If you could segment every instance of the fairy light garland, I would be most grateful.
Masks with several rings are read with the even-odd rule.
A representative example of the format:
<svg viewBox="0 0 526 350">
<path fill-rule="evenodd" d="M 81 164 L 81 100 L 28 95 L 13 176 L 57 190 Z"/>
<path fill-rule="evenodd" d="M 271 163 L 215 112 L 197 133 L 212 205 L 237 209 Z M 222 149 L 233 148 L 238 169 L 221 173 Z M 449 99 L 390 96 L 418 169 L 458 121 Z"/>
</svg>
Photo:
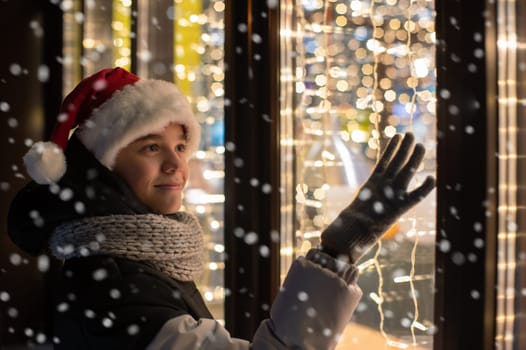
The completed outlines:
<svg viewBox="0 0 526 350">
<path fill-rule="evenodd" d="M 409 130 L 413 131 L 413 120 L 416 107 L 417 88 L 417 78 L 414 65 L 414 56 L 411 45 L 412 41 L 412 7 L 415 0 L 410 0 L 407 12 L 407 19 L 406 26 L 407 36 L 406 51 L 408 55 L 411 74 L 410 82 L 410 86 L 412 89 L 412 94 L 410 102 L 410 111 L 409 122 L 410 120 Z M 419 309 L 414 282 L 416 266 L 416 253 L 419 241 L 419 235 L 416 233 L 414 243 L 411 252 L 411 265 L 409 283 L 411 295 L 414 307 L 414 316 L 410 328 L 413 346 L 417 345 L 415 330 L 415 325 L 417 324 L 419 316 Z M 415 226 L 416 220 L 412 219 L 412 229 L 416 232 L 416 228 Z"/>
<path fill-rule="evenodd" d="M 131 0 L 113 0 L 112 23 L 113 40 L 112 45 L 113 65 L 122 67 L 128 70 L 131 68 Z"/>
<path fill-rule="evenodd" d="M 376 94 L 378 87 L 378 71 L 380 46 L 377 40 L 377 22 L 375 16 L 375 1 L 371 0 L 369 8 L 369 16 L 372 28 L 372 39 L 370 39 L 373 43 L 373 84 L 371 94 L 371 108 L 372 112 L 370 118 L 374 126 L 373 139 L 376 145 L 376 157 L 378 162 L 381 155 L 380 139 L 381 133 L 379 124 L 380 122 L 380 115 L 377 111 L 376 98 Z M 377 249 L 373 258 L 375 268 L 378 278 L 378 286 L 377 293 L 378 297 L 377 302 L 377 309 L 380 317 L 379 328 L 380 332 L 386 341 L 387 344 L 390 340 L 389 337 L 385 331 L 384 327 L 385 319 L 383 308 L 384 299 L 383 294 L 383 288 L 384 284 L 382 268 L 378 259 L 382 249 L 382 242 L 380 238 L 377 244 Z"/>
<path fill-rule="evenodd" d="M 517 1 L 504 1 L 500 0 L 496 2 L 497 16 L 498 80 L 498 172 L 498 223 L 497 250 L 498 262 L 497 266 L 495 347 L 504 350 L 521 348 L 523 343 L 520 332 L 524 309 L 520 297 L 519 291 L 525 292 L 523 253 L 520 248 L 524 246 L 524 229 L 520 218 L 524 210 L 524 201 L 520 193 L 522 161 L 524 157 L 524 148 L 522 140 L 523 125 L 521 112 L 524 107 L 524 93 L 519 84 L 524 73 L 521 68 L 522 47 L 520 30 L 525 29 L 520 16 L 524 14 L 524 8 L 519 5 Z"/>
<path fill-rule="evenodd" d="M 371 108 L 372 112 L 369 118 L 372 122 L 374 126 L 374 130 L 373 135 L 373 140 L 375 141 L 377 153 L 377 161 L 381 154 L 380 139 L 381 133 L 379 124 L 380 120 L 380 114 L 378 113 L 376 101 L 377 101 L 376 95 L 378 88 L 378 77 L 379 55 L 381 49 L 378 39 L 377 41 L 378 29 L 377 22 L 375 16 L 375 1 L 371 0 L 369 8 L 369 18 L 371 23 L 372 31 L 372 39 L 370 39 L 372 43 L 373 61 L 373 68 L 372 72 L 373 78 L 373 82 L 371 92 Z"/>
</svg>

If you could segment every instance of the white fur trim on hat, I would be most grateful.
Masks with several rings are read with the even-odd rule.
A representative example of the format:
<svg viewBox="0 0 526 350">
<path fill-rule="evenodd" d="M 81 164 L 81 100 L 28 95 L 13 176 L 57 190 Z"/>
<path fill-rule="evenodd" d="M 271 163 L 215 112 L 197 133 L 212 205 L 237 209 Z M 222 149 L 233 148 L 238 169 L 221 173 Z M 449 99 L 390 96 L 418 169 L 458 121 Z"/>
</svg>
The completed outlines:
<svg viewBox="0 0 526 350">
<path fill-rule="evenodd" d="M 187 139 L 187 152 L 192 156 L 199 146 L 200 136 L 200 126 L 195 117 L 186 96 L 172 83 L 166 81 L 149 79 L 151 80 L 140 80 L 134 84 L 125 86 L 121 91 L 115 92 L 111 98 L 103 103 L 99 108 L 95 109 L 90 117 L 79 127 L 78 136 L 81 141 L 106 168 L 112 169 L 119 150 L 126 146 L 138 138 L 153 133 L 162 131 L 164 127 L 173 122 L 184 125 Z"/>
<path fill-rule="evenodd" d="M 54 143 L 49 141 L 47 142 L 38 142 L 34 143 L 27 153 L 24 155 L 23 159 L 27 172 L 34 181 L 40 184 L 51 184 L 57 182 L 64 174 L 66 170 L 66 165 L 65 156 L 61 148 Z"/>
</svg>

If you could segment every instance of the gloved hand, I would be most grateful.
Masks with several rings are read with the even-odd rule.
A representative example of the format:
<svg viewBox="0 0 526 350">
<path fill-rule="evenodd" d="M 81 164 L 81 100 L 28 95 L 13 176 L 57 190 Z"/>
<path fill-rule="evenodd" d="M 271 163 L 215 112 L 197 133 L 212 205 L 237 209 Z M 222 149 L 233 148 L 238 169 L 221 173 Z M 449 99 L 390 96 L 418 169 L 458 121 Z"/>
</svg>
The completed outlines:
<svg viewBox="0 0 526 350">
<path fill-rule="evenodd" d="M 414 145 L 414 134 L 406 133 L 404 137 L 398 134 L 392 137 L 380 159 L 369 178 L 362 186 L 357 196 L 321 234 L 321 240 L 322 250 L 336 257 L 342 255 L 348 257 L 351 263 L 355 263 L 385 232 L 404 213 L 425 197 L 435 187 L 435 179 L 429 175 L 419 187 L 410 192 L 407 191 L 408 185 L 424 157 L 425 151 L 423 145 L 419 144 Z"/>
</svg>

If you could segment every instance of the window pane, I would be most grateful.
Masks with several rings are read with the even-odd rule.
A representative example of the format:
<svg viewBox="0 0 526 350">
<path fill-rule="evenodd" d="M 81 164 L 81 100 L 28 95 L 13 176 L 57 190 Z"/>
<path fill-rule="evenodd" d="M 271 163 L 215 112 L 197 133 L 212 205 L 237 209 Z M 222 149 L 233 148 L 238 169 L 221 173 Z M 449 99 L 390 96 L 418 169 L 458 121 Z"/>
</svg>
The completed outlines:
<svg viewBox="0 0 526 350">
<path fill-rule="evenodd" d="M 319 244 L 320 233 L 352 199 L 360 184 L 365 181 L 389 138 L 396 134 L 411 130 L 427 149 L 426 158 L 411 187 L 417 185 L 436 170 L 435 148 L 436 142 L 435 98 L 434 5 L 432 1 L 331 1 L 327 0 L 291 1 L 282 4 L 281 27 L 281 108 L 282 182 L 284 189 L 282 200 L 282 274 L 287 272 L 292 257 L 303 254 Z M 359 283 L 365 294 L 349 327 L 343 335 L 340 349 L 383 349 L 387 346 L 406 348 L 413 345 L 426 349 L 432 349 L 435 230 L 435 192 L 397 222 L 386 234 L 380 245 L 372 249 L 360 262 L 361 273 Z"/>
</svg>

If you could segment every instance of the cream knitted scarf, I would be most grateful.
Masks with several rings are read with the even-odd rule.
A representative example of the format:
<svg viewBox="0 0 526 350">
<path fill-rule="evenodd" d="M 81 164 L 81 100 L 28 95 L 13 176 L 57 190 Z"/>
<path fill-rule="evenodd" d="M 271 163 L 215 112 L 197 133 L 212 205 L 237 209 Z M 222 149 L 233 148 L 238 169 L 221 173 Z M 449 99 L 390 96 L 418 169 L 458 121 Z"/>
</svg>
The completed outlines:
<svg viewBox="0 0 526 350">
<path fill-rule="evenodd" d="M 106 254 L 151 263 L 164 273 L 175 279 L 182 281 L 190 281 L 198 277 L 202 270 L 203 242 L 203 234 L 196 217 L 187 213 L 179 212 L 168 216 L 151 214 L 129 215 L 116 215 L 92 217 L 60 225 L 54 231 L 50 239 L 50 246 L 53 254 L 60 259 Z"/>
</svg>

